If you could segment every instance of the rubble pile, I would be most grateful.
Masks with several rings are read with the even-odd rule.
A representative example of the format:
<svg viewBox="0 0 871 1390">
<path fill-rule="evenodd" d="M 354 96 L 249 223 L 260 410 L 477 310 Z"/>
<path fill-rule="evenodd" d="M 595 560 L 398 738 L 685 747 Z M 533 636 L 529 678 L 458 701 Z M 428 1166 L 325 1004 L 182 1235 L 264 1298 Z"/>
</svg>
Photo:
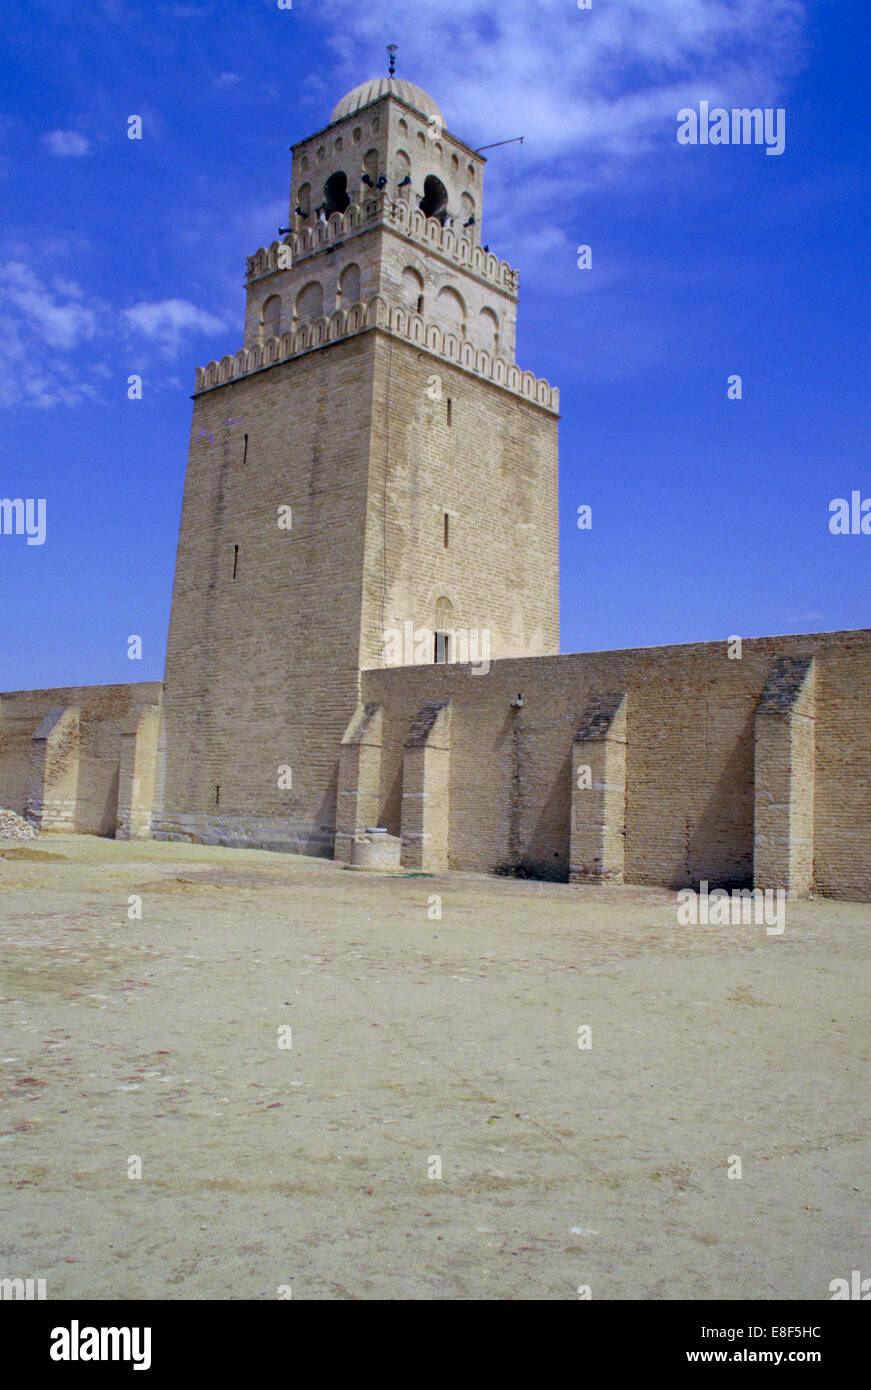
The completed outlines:
<svg viewBox="0 0 871 1390">
<path fill-rule="evenodd" d="M 34 827 L 11 810 L 0 808 L 0 841 L 9 840 L 20 841 L 33 840 L 39 837 Z"/>
</svg>

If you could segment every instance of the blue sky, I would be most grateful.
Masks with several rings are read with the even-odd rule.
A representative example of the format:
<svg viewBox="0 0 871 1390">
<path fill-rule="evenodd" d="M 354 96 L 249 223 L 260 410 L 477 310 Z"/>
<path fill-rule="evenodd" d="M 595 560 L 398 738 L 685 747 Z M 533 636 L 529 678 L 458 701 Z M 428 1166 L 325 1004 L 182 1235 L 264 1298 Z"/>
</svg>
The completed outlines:
<svg viewBox="0 0 871 1390">
<path fill-rule="evenodd" d="M 831 536 L 828 503 L 855 490 L 871 498 L 868 458 L 869 191 L 868 0 L 593 0 L 589 12 L 569 0 L 554 2 L 296 0 L 288 12 L 271 0 L 196 0 L 183 4 L 6 0 L 1 46 L 7 101 L 0 123 L 0 400 L 5 432 L 0 495 L 47 499 L 47 541 L 40 547 L 0 534 L 0 689 L 162 678 L 195 367 L 241 344 L 244 256 L 272 240 L 286 216 L 291 143 L 323 126 L 342 93 L 385 70 L 384 44 L 398 42 L 398 73 L 428 89 L 454 132 L 474 146 L 522 134 L 526 142 L 491 152 L 485 182 L 484 240 L 521 270 L 518 362 L 561 387 L 562 650 L 568 651 L 867 626 L 871 536 Z M 713 105 L 785 108 L 786 152 L 769 157 L 760 146 L 679 146 L 676 112 L 706 100 Z M 143 376 L 143 400 L 127 400 L 129 374 Z M 743 400 L 727 400 L 727 377 L 742 375 Z M 127 660 L 127 637 L 142 635 L 143 660 Z M 578 270 L 576 247 L 593 246 L 593 269 Z M 143 140 L 126 139 L 129 115 L 143 117 Z M 592 530 L 576 528 L 578 506 L 593 506 Z"/>
</svg>

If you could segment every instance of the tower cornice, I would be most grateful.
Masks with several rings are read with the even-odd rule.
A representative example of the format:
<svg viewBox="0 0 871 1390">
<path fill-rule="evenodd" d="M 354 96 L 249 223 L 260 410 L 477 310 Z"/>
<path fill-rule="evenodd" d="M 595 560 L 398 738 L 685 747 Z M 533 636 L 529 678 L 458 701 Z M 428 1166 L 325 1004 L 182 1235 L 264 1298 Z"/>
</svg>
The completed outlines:
<svg viewBox="0 0 871 1390">
<path fill-rule="evenodd" d="M 458 334 L 445 330 L 443 325 L 398 307 L 390 308 L 383 296 L 377 295 L 370 300 L 319 318 L 285 334 L 196 369 L 196 396 L 363 333 L 378 330 L 406 342 L 433 357 L 447 362 L 552 414 L 559 413 L 559 390 L 544 379 L 522 370 L 514 363 L 461 340 Z"/>
</svg>

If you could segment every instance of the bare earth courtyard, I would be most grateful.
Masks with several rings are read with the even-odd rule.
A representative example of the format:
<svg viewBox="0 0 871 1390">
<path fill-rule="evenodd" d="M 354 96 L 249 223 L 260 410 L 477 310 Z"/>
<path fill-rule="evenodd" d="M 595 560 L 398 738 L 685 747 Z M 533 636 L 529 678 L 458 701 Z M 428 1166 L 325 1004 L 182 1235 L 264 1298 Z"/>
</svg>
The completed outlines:
<svg viewBox="0 0 871 1390">
<path fill-rule="evenodd" d="M 871 906 L 821 900 L 789 903 L 782 937 L 758 927 L 679 927 L 674 894 L 659 889 L 574 887 L 464 875 L 385 877 L 348 872 L 331 862 L 259 852 L 55 836 L 27 845 L 0 844 L 0 1005 L 2 1070 L 0 1276 L 45 1278 L 48 1298 L 188 1298 L 293 1299 L 577 1299 L 582 1285 L 597 1299 L 828 1299 L 831 1280 L 871 1269 L 868 1114 Z M 130 897 L 142 898 L 142 920 L 128 917 Z M 729 1178 L 732 1156 L 741 1157 L 743 1177 Z M 141 1158 L 142 1178 L 130 1178 L 132 1155 Z"/>
</svg>

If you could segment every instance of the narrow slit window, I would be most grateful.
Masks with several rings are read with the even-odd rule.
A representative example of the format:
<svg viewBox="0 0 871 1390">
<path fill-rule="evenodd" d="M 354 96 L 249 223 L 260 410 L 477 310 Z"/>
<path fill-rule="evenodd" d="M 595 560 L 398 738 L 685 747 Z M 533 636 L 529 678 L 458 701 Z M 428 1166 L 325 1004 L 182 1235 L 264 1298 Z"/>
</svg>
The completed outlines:
<svg viewBox="0 0 871 1390">
<path fill-rule="evenodd" d="M 452 426 L 452 398 L 447 398 L 446 414 L 448 427 Z"/>
<path fill-rule="evenodd" d="M 442 595 L 437 601 L 435 607 L 434 642 L 433 659 L 436 664 L 448 663 L 453 660 L 453 605 L 446 595 Z"/>
<path fill-rule="evenodd" d="M 424 309 L 424 295 L 419 295 L 417 302 L 417 313 L 422 316 Z"/>
<path fill-rule="evenodd" d="M 444 547 L 448 549 L 449 543 L 449 512 L 444 512 L 444 530 L 443 534 L 444 540 Z"/>
<path fill-rule="evenodd" d="M 239 547 L 237 543 L 234 547 L 233 571 L 232 576 L 233 580 L 237 578 L 238 565 Z"/>
<path fill-rule="evenodd" d="M 220 785 L 216 785 L 216 790 L 215 803 L 216 807 L 220 807 Z"/>
<path fill-rule="evenodd" d="M 248 436 L 247 432 L 244 436 L 243 466 L 247 463 L 248 441 Z"/>
</svg>

